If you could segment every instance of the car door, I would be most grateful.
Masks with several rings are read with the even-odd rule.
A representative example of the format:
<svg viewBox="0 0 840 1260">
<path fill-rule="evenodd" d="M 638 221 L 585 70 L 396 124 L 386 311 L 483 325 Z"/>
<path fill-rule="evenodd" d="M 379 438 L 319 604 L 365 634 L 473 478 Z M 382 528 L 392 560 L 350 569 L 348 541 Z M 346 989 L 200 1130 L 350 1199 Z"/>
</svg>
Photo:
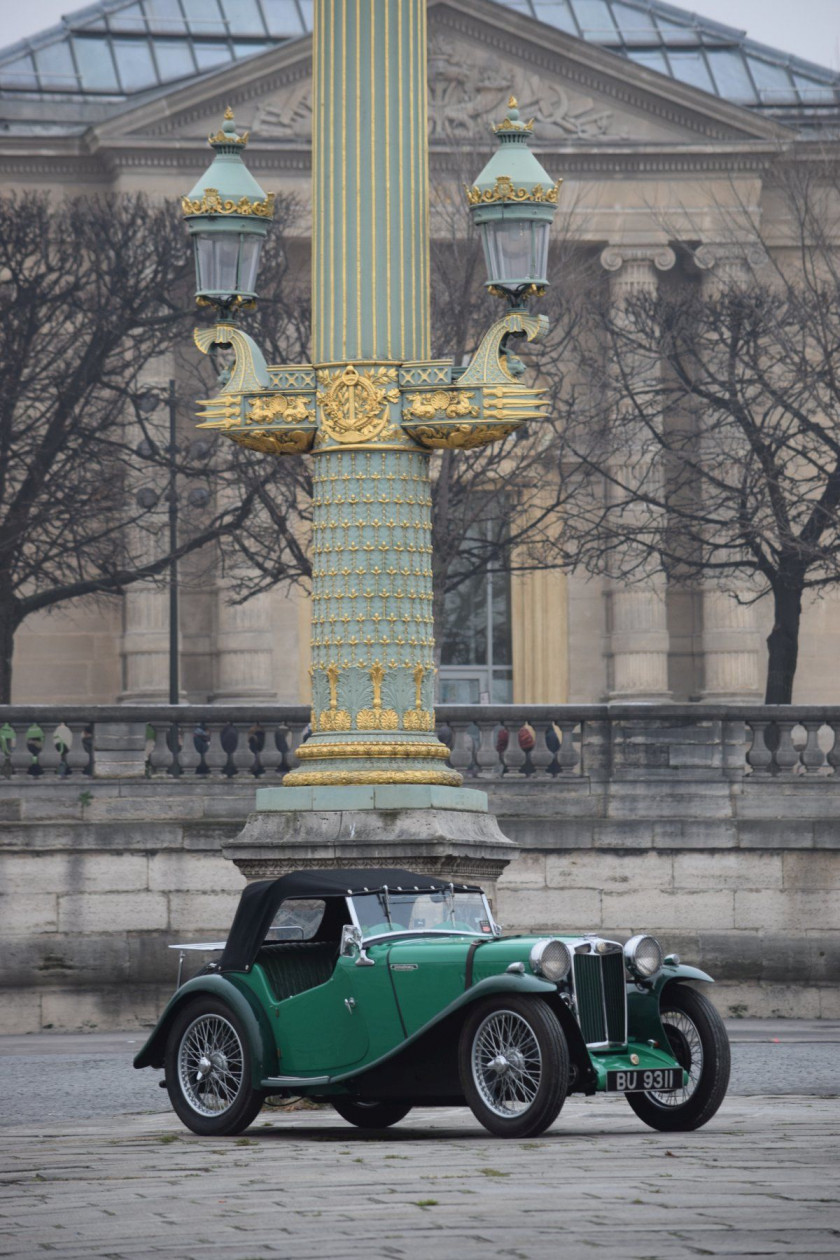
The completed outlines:
<svg viewBox="0 0 840 1260">
<path fill-rule="evenodd" d="M 340 957 L 329 982 L 280 1002 L 277 1008 L 277 1039 L 281 1074 L 334 1073 L 374 1059 L 400 1043 L 403 1035 L 387 965 L 387 948 L 379 947 L 370 951 L 370 966 L 357 966 L 354 957 Z"/>
</svg>

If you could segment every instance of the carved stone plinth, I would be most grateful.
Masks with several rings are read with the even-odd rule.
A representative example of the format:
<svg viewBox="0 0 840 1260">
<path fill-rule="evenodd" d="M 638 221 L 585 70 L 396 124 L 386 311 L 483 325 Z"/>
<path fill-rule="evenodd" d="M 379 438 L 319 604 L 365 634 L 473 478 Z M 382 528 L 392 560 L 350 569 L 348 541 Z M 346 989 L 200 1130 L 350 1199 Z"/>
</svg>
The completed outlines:
<svg viewBox="0 0 840 1260">
<path fill-rule="evenodd" d="M 300 868 L 339 869 L 344 867 L 391 866 L 480 883 L 493 899 L 496 879 L 520 850 L 502 834 L 495 816 L 488 813 L 485 792 L 428 785 L 345 786 L 258 789 L 256 807 L 239 835 L 222 849 L 223 855 L 234 862 L 247 879 L 272 878 Z"/>
</svg>

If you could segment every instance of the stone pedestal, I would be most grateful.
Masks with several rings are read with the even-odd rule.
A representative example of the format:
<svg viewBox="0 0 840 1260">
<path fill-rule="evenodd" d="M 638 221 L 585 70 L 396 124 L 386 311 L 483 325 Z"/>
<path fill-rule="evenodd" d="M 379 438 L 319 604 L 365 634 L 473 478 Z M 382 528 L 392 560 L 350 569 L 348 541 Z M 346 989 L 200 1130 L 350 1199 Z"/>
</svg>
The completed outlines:
<svg viewBox="0 0 840 1260">
<path fill-rule="evenodd" d="M 288 787 L 257 789 L 256 810 L 250 815 L 241 833 L 223 848 L 223 856 L 233 861 L 248 880 L 276 877 L 293 870 L 396 866 L 457 880 L 480 883 L 493 901 L 496 881 L 510 861 L 517 857 L 520 850 L 501 833 L 496 819 L 488 810 L 485 792 L 428 785 L 360 785 L 347 787 Z"/>
</svg>

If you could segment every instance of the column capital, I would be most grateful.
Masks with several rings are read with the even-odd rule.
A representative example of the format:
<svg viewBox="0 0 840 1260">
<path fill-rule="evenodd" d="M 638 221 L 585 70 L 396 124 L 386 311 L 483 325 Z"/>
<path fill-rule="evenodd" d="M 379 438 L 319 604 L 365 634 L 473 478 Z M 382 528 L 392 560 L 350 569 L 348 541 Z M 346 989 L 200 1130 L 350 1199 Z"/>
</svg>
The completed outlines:
<svg viewBox="0 0 840 1260">
<path fill-rule="evenodd" d="M 694 251 L 693 258 L 697 267 L 703 271 L 738 265 L 751 269 L 762 266 L 766 261 L 766 252 L 762 245 L 753 240 L 742 242 L 704 242 Z"/>
<path fill-rule="evenodd" d="M 648 263 L 660 271 L 667 271 L 672 269 L 676 262 L 676 254 L 670 246 L 662 244 L 636 245 L 617 244 L 607 246 L 600 255 L 601 264 L 608 272 L 617 272 L 627 263 Z"/>
</svg>

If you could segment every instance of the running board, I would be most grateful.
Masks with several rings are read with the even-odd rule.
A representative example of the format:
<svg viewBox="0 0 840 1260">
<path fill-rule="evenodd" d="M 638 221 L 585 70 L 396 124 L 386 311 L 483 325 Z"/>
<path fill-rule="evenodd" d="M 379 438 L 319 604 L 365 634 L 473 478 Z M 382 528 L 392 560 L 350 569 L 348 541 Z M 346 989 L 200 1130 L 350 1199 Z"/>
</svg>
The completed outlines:
<svg viewBox="0 0 840 1260">
<path fill-rule="evenodd" d="M 325 1085 L 330 1083 L 330 1076 L 315 1076 L 311 1077 L 295 1076 L 279 1076 L 264 1078 L 261 1082 L 261 1089 L 280 1089 L 295 1088 L 310 1085 Z"/>
</svg>

